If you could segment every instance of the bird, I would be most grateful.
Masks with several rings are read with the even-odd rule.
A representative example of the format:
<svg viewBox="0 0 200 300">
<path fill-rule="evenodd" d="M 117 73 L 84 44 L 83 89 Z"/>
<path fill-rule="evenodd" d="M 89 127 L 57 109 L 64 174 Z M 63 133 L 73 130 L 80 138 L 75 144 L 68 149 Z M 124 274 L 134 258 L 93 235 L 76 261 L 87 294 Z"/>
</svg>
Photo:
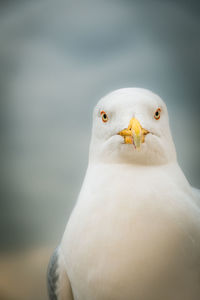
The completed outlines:
<svg viewBox="0 0 200 300">
<path fill-rule="evenodd" d="M 116 90 L 103 97 L 96 105 L 93 112 L 93 122 L 88 164 L 84 180 L 76 203 L 67 224 L 61 241 L 50 260 L 48 270 L 48 288 L 50 300 L 181 300 L 200 300 L 200 191 L 192 187 L 186 178 L 177 161 L 177 155 L 170 128 L 167 108 L 165 103 L 158 95 L 147 89 L 130 87 Z"/>
</svg>

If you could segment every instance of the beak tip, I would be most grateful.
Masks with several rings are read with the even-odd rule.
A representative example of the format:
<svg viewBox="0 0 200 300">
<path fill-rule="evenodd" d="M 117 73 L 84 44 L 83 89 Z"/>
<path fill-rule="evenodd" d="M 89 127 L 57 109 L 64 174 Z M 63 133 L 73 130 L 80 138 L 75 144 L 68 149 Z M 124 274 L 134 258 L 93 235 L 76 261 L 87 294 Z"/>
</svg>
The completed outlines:
<svg viewBox="0 0 200 300">
<path fill-rule="evenodd" d="M 118 136 L 119 135 L 125 138 L 124 139 L 125 144 L 133 144 L 134 148 L 138 151 L 142 150 L 141 149 L 141 143 L 144 143 L 144 138 L 147 133 L 149 133 L 146 129 L 142 128 L 142 127 L 138 120 L 134 118 L 132 118 L 129 123 L 128 128 L 123 129 L 122 131 L 118 132 Z"/>
</svg>

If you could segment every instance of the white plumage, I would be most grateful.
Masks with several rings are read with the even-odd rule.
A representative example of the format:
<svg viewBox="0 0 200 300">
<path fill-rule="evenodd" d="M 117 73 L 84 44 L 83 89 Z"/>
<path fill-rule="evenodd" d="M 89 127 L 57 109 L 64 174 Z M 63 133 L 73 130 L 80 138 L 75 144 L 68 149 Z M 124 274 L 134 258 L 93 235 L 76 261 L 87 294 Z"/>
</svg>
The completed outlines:
<svg viewBox="0 0 200 300">
<path fill-rule="evenodd" d="M 88 167 L 82 187 L 75 207 L 68 222 L 58 253 L 59 260 L 57 271 L 60 275 L 56 285 L 56 291 L 57 299 L 76 300 L 200 300 L 200 224 L 199 191 L 192 188 L 186 179 L 177 162 L 175 149 L 168 124 L 168 115 L 166 105 L 158 96 L 147 90 L 135 88 L 116 90 L 100 100 L 94 110 L 93 119 L 93 127 Z M 124 129 L 132 135 L 130 139 L 119 133 Z M 134 118 L 139 123 L 132 128 L 130 123 Z M 136 145 L 137 127 L 140 144 Z M 160 116 L 154 115 L 159 108 Z M 144 137 L 141 130 L 146 130 Z"/>
</svg>

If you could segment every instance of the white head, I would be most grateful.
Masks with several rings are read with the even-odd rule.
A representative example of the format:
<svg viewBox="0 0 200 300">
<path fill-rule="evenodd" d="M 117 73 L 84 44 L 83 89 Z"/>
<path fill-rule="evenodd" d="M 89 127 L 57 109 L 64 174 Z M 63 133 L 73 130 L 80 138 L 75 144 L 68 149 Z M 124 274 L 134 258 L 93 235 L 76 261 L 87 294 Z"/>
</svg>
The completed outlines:
<svg viewBox="0 0 200 300">
<path fill-rule="evenodd" d="M 94 109 L 93 118 L 93 125 L 89 162 L 120 163 L 130 163 L 148 165 L 165 164 L 176 160 L 176 153 L 169 127 L 167 107 L 160 97 L 148 90 L 137 88 L 123 88 L 115 91 L 107 95 L 99 101 Z"/>
</svg>

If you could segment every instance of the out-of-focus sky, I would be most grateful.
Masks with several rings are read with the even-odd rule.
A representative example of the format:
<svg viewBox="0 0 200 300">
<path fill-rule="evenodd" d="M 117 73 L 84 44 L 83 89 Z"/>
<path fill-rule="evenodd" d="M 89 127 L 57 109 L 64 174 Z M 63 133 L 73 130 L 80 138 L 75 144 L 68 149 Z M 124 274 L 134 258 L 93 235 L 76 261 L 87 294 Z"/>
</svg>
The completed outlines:
<svg viewBox="0 0 200 300">
<path fill-rule="evenodd" d="M 2 169 L 1 180 L 1 246 L 0 259 L 4 264 L 4 273 L 0 277 L 3 284 L 0 288 L 0 299 L 45 299 L 44 284 L 31 290 L 31 279 L 36 285 L 34 278 L 43 277 L 50 252 L 62 236 L 66 222 L 78 195 L 87 165 L 92 118 L 92 109 L 100 97 L 117 88 L 136 86 L 151 89 L 163 98 L 168 107 L 172 132 L 178 155 L 179 162 L 190 183 L 200 188 L 199 130 L 200 98 L 200 6 L 198 1 L 120 0 L 93 0 L 23 1 L 0 1 L 0 87 L 1 109 L 1 165 Z M 27 279 L 26 288 L 19 288 L 20 283 L 15 281 L 14 272 L 19 273 L 19 269 L 25 268 L 24 275 Z M 26 262 L 30 261 L 29 270 Z M 12 256 L 12 264 L 8 254 Z M 16 289 L 11 287 L 16 283 Z"/>
</svg>

